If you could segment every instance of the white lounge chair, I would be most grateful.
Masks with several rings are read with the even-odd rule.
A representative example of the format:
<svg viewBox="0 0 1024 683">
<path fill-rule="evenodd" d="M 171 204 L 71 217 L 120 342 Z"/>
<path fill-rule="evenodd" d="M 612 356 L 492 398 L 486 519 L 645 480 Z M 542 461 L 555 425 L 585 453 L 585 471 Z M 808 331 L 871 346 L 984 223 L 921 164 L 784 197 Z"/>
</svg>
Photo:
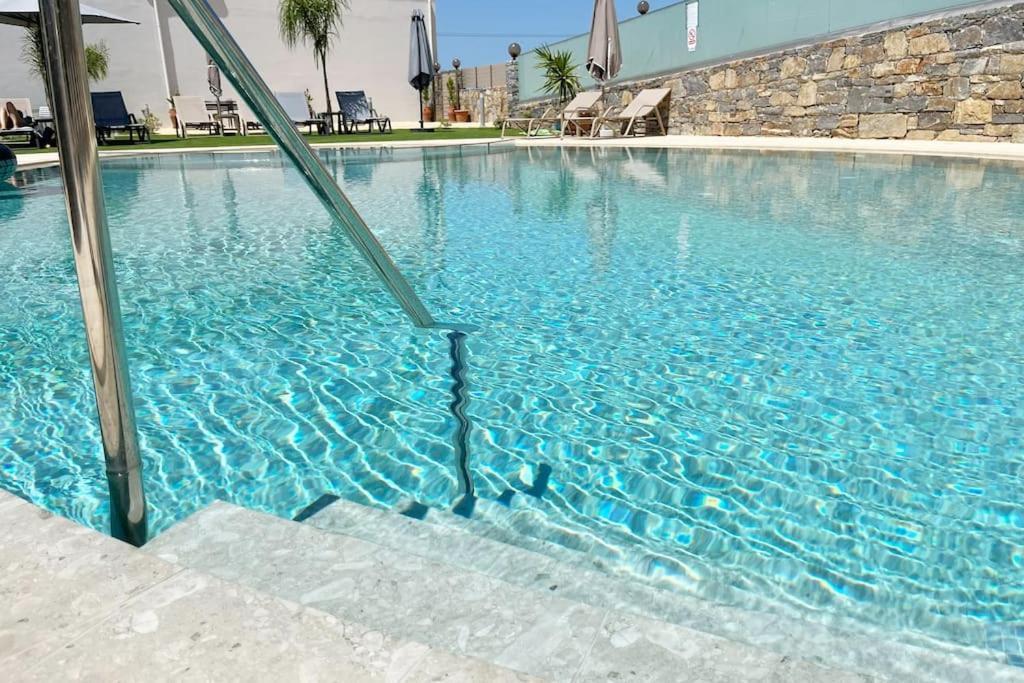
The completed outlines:
<svg viewBox="0 0 1024 683">
<path fill-rule="evenodd" d="M 297 127 L 306 126 L 307 132 L 312 133 L 314 125 L 319 134 L 325 134 L 327 130 L 327 122 L 323 119 L 310 117 L 305 93 L 299 92 L 275 92 L 274 95 L 282 107 Z"/>
<path fill-rule="evenodd" d="M 561 116 L 561 134 L 564 138 L 566 134 L 577 135 L 589 133 L 600 114 L 599 105 L 603 95 L 602 91 L 586 91 L 578 94 L 564 109 Z"/>
<path fill-rule="evenodd" d="M 521 131 L 529 137 L 533 137 L 537 135 L 545 122 L 553 123 L 558 121 L 554 107 L 548 107 L 540 116 L 534 117 L 518 117 L 506 118 L 502 124 L 502 132 L 501 137 L 504 138 L 508 129 L 510 128 Z"/>
<path fill-rule="evenodd" d="M 649 89 L 641 92 L 634 98 L 632 102 L 617 112 L 610 109 L 603 114 L 593 126 L 591 132 L 591 136 L 597 136 L 603 126 L 608 125 L 614 130 L 624 135 L 635 135 L 639 124 L 643 126 L 645 135 L 649 134 L 652 121 L 656 123 L 662 135 L 667 135 L 670 106 L 671 89 Z"/>
<path fill-rule="evenodd" d="M 533 117 L 507 118 L 502 124 L 502 138 L 509 127 L 519 130 L 532 137 L 538 135 L 544 128 L 544 124 L 551 124 L 563 122 L 563 131 L 565 120 L 572 121 L 591 112 L 596 113 L 596 108 L 603 94 L 599 91 L 585 91 L 577 94 L 565 107 L 561 112 L 557 112 L 555 107 L 548 107 L 541 116 Z"/>
<path fill-rule="evenodd" d="M 38 147 L 39 141 L 38 132 L 33 124 L 31 102 L 26 98 L 14 98 L 0 97 L 0 141 L 9 137 L 22 137 L 27 138 L 26 142 Z M 9 121 L 6 112 L 9 103 L 24 119 L 22 126 L 16 126 L 8 128 L 3 128 Z"/>
<path fill-rule="evenodd" d="M 182 138 L 188 138 L 188 128 L 205 130 L 211 135 L 219 134 L 221 130 L 221 124 L 213 119 L 207 109 L 204 99 L 198 96 L 184 96 L 178 95 L 173 97 L 173 101 L 177 120 L 178 132 Z"/>
</svg>

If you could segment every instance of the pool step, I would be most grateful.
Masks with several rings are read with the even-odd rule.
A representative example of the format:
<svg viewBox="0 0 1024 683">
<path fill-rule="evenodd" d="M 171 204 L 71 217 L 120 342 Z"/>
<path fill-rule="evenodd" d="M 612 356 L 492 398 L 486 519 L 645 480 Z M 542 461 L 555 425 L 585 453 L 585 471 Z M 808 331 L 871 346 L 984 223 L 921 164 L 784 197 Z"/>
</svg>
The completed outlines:
<svg viewBox="0 0 1024 683">
<path fill-rule="evenodd" d="M 166 561 L 50 513 L 0 490 L 0 595 L 0 669 L 3 681 L 124 680 L 279 680 L 414 681 L 441 680 L 474 681 L 523 681 L 522 674 L 408 640 L 400 641 L 372 629 Z"/>
<path fill-rule="evenodd" d="M 867 633 L 868 637 L 917 647 L 924 652 L 940 651 L 969 662 L 993 662 L 1017 667 L 1017 675 L 1024 677 L 1024 628 L 1017 623 L 987 624 L 968 613 L 946 609 L 941 602 L 932 604 L 935 611 L 927 613 L 930 618 L 941 621 L 945 627 L 954 627 L 970 642 L 986 644 L 978 647 L 962 646 L 953 640 L 935 639 L 923 633 L 907 630 L 895 634 L 861 621 L 844 617 L 842 612 L 831 613 L 773 600 L 764 590 L 742 590 L 750 581 L 741 569 L 702 565 L 694 558 L 687 558 L 684 566 L 677 557 L 663 555 L 643 547 L 632 528 L 615 522 L 625 510 L 637 510 L 636 503 L 577 490 L 568 498 L 565 489 L 555 484 L 540 495 L 531 495 L 530 473 L 512 479 L 503 496 L 476 499 L 469 521 L 445 511 L 420 511 L 423 515 L 437 523 L 462 525 L 473 529 L 473 533 L 562 558 L 566 561 L 666 590 L 673 594 L 695 594 L 716 605 L 742 605 L 750 611 L 789 617 L 796 632 L 810 620 L 854 637 Z M 652 526 L 657 518 L 654 513 L 641 513 Z M 734 633 L 716 630 L 720 634 L 733 639 Z M 761 640 L 743 639 L 760 644 Z M 816 635 L 802 639 L 813 641 Z M 637 548 L 632 554 L 626 548 Z"/>
<path fill-rule="evenodd" d="M 381 537 L 362 532 L 362 537 L 284 520 L 219 502 L 183 521 L 148 545 L 145 550 L 164 559 L 376 629 L 390 637 L 409 640 L 547 680 L 677 680 L 683 670 L 689 680 L 864 681 L 869 677 L 829 669 L 806 661 L 627 612 L 570 599 L 542 580 L 529 588 L 459 564 L 466 554 L 485 554 L 470 534 L 450 534 L 463 548 L 449 547 L 447 561 L 429 558 L 403 547 L 393 528 L 379 527 Z M 394 516 L 399 528 L 422 523 Z M 522 567 L 522 572 L 538 574 L 538 567 Z"/>
<path fill-rule="evenodd" d="M 475 571 L 534 591 L 547 591 L 562 598 L 673 624 L 836 669 L 858 672 L 883 679 L 935 681 L 944 680 L 971 681 L 1024 680 L 1024 671 L 982 659 L 983 654 L 956 649 L 930 649 L 894 640 L 891 634 L 862 627 L 852 630 L 780 615 L 717 604 L 675 591 L 665 590 L 620 573 L 618 568 L 587 554 L 518 533 L 501 521 L 515 511 L 497 502 L 480 499 L 475 503 L 473 519 L 406 500 L 393 511 L 338 499 L 307 518 L 306 523 L 328 531 L 368 540 L 428 559 Z"/>
</svg>

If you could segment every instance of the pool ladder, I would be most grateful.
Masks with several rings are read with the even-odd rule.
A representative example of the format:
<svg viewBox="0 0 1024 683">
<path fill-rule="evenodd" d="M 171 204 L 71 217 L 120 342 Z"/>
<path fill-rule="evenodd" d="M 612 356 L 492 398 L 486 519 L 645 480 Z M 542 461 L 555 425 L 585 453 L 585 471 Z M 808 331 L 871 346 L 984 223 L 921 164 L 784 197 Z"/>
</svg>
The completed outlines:
<svg viewBox="0 0 1024 683">
<path fill-rule="evenodd" d="M 122 330 L 122 322 L 109 236 L 89 92 L 78 0 L 39 0 L 39 21 L 43 40 L 46 77 L 60 145 L 58 149 L 95 390 L 111 503 L 111 532 L 114 537 L 141 547 L 147 540 L 147 514 L 133 402 Z M 306 143 L 267 86 L 206 0 L 168 0 L 171 6 L 258 117 L 275 142 L 295 164 L 318 199 L 338 222 L 364 258 L 417 328 L 440 327 L 311 147 Z"/>
</svg>

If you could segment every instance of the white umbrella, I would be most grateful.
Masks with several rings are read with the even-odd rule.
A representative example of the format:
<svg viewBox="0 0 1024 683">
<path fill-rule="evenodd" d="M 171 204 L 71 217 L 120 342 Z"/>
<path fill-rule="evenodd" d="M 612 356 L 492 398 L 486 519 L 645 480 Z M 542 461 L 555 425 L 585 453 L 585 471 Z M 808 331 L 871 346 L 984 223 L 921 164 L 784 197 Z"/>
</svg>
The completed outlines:
<svg viewBox="0 0 1024 683">
<path fill-rule="evenodd" d="M 38 25 L 39 21 L 39 13 L 38 0 L 0 0 L 0 24 L 28 27 Z M 136 22 L 84 4 L 80 4 L 82 23 L 97 24 L 138 24 Z"/>
</svg>

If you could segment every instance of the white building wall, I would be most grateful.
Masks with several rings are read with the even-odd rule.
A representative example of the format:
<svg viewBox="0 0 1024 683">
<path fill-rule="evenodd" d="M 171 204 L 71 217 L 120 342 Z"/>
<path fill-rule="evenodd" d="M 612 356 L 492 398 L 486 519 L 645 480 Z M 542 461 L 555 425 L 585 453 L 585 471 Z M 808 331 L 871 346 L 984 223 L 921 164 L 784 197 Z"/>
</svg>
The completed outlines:
<svg viewBox="0 0 1024 683">
<path fill-rule="evenodd" d="M 83 31 L 87 43 L 105 42 L 110 52 L 108 78 L 90 85 L 93 90 L 122 90 L 128 109 L 138 115 L 147 104 L 167 123 L 164 80 L 156 36 L 156 23 L 151 0 L 89 0 L 88 4 L 138 22 L 138 25 L 84 25 Z M 45 89 L 41 78 L 30 72 L 23 62 L 21 52 L 25 29 L 0 24 L 0 97 L 29 97 L 35 110 L 46 101 Z"/>
<path fill-rule="evenodd" d="M 167 4 L 166 0 L 90 0 L 90 4 L 141 23 L 137 25 L 84 26 L 87 42 L 106 41 L 110 51 L 110 72 L 106 80 L 92 85 L 93 90 L 122 90 L 129 110 L 139 114 L 147 104 L 167 126 L 167 93 L 210 97 L 206 81 L 206 54 Z M 344 26 L 328 59 L 328 76 L 332 95 L 335 90 L 365 90 L 381 113 L 396 121 L 411 122 L 419 119 L 419 95 L 408 85 L 407 78 L 411 14 L 417 8 L 433 23 L 433 0 L 349 0 L 350 9 L 345 13 Z M 290 51 L 280 39 L 277 17 L 278 0 L 209 0 L 273 91 L 301 91 L 310 89 L 317 111 L 325 110 L 323 80 L 309 47 L 301 45 Z M 22 28 L 0 26 L 0 97 L 30 97 L 35 108 L 45 100 L 44 89 L 39 79 L 30 75 L 20 59 Z M 225 98 L 238 99 L 225 78 Z"/>
</svg>

